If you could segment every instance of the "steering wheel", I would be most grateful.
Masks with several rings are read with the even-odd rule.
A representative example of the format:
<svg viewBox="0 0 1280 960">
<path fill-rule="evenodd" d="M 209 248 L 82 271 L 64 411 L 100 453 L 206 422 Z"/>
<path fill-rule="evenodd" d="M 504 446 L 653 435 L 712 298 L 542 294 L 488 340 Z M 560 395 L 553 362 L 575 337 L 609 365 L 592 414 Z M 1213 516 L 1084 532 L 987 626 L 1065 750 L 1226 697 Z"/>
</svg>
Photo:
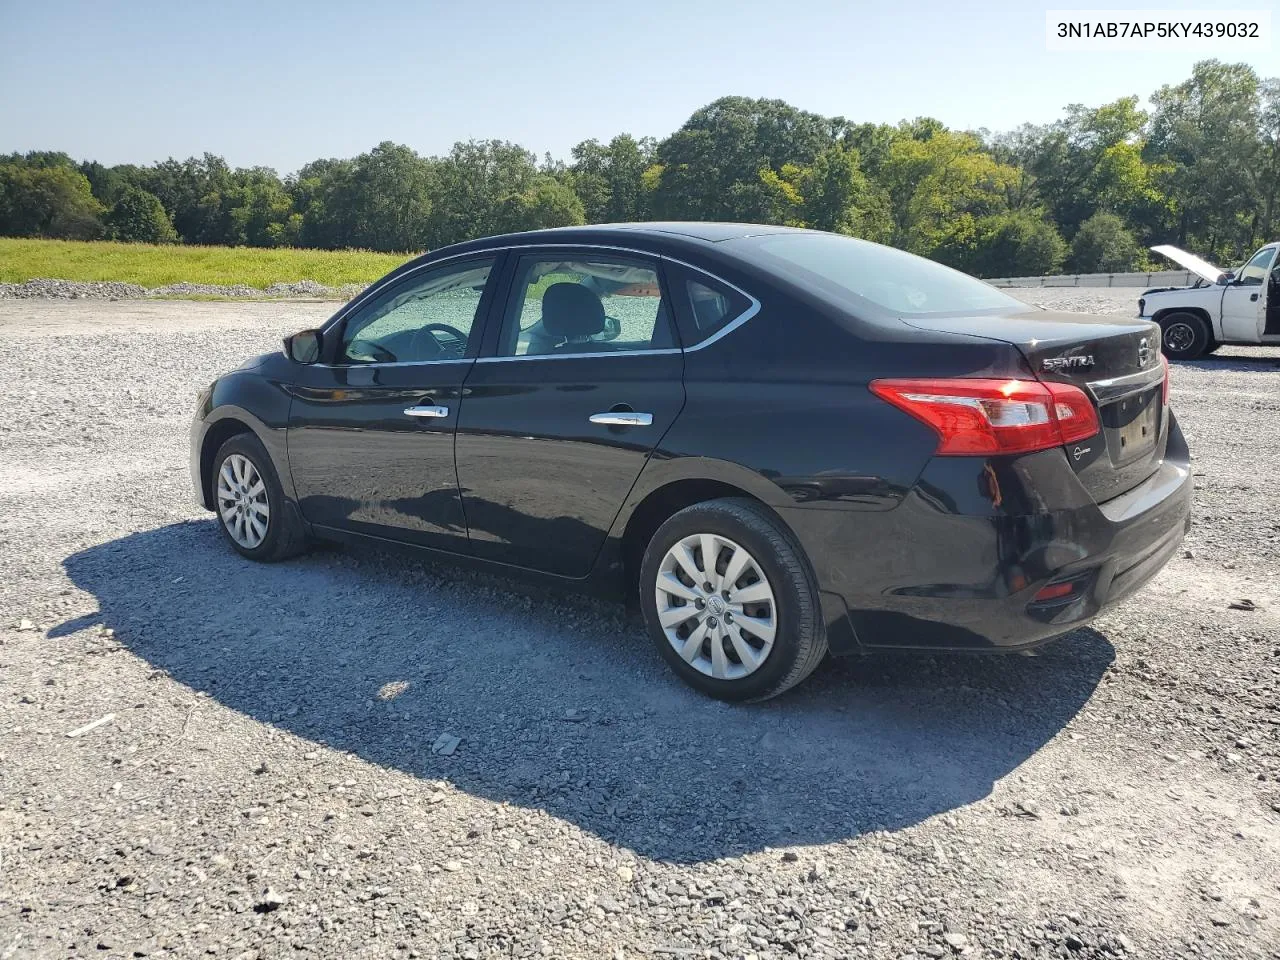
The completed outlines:
<svg viewBox="0 0 1280 960">
<path fill-rule="evenodd" d="M 468 335 L 462 331 L 448 324 L 437 322 L 432 322 L 424 325 L 415 332 L 413 340 L 414 353 L 419 354 L 420 338 L 425 336 L 429 338 L 437 354 L 444 354 L 449 353 L 461 358 L 465 352 L 468 340 Z M 444 337 L 436 337 L 436 332 L 442 333 Z"/>
<path fill-rule="evenodd" d="M 398 359 L 392 352 L 376 342 L 356 339 L 349 344 L 346 351 L 346 356 L 351 359 L 364 361 L 381 362 L 394 362 Z"/>
</svg>

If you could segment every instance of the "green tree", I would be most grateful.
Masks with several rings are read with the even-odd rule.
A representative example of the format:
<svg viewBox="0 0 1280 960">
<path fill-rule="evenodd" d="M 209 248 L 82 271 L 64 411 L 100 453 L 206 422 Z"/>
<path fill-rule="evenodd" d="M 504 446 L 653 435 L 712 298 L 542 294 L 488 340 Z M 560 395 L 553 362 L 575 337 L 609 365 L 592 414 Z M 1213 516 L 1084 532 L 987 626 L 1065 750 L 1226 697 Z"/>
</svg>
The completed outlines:
<svg viewBox="0 0 1280 960">
<path fill-rule="evenodd" d="M 571 150 L 574 161 L 570 168 L 572 187 L 581 201 L 587 223 L 628 222 L 643 219 L 647 212 L 647 195 L 643 180 L 645 171 L 652 165 L 656 142 L 649 138 L 636 139 L 626 133 L 615 137 L 606 146 L 595 140 L 582 141 Z"/>
<path fill-rule="evenodd" d="M 94 197 L 107 208 L 111 208 L 118 202 L 132 182 L 122 172 L 124 168 L 118 167 L 107 167 L 95 161 L 87 161 L 80 164 L 78 168 L 89 182 Z"/>
<path fill-rule="evenodd" d="M 1149 158 L 1165 164 L 1167 172 L 1161 179 L 1176 214 L 1172 238 L 1181 246 L 1192 246 L 1219 260 L 1234 260 L 1250 251 L 1256 238 L 1257 221 L 1252 216 L 1258 205 L 1255 171 L 1259 165 L 1261 114 L 1259 77 L 1250 66 L 1209 60 L 1195 64 L 1191 78 L 1181 84 L 1164 86 L 1152 96 L 1153 112 L 1147 151 Z"/>
<path fill-rule="evenodd" d="M 835 143 L 820 152 L 800 178 L 798 186 L 803 199 L 803 222 L 809 227 L 882 242 L 893 232 L 887 194 L 869 180 L 862 170 L 858 149 Z"/>
<path fill-rule="evenodd" d="M 167 211 L 181 239 L 187 243 L 221 244 L 230 242 L 221 215 L 220 205 L 208 202 L 207 198 L 231 187 L 231 170 L 223 158 L 207 153 L 201 157 L 178 161 L 172 158 L 141 170 L 141 174 L 132 184 L 157 196 Z"/>
<path fill-rule="evenodd" d="M 128 187 L 106 216 L 104 222 L 108 236 L 112 239 L 130 242 L 157 243 L 177 243 L 178 236 L 165 210 L 157 197 L 136 187 Z"/>
<path fill-rule="evenodd" d="M 1123 219 L 1112 213 L 1100 211 L 1084 222 L 1072 240 L 1069 267 L 1073 273 L 1114 273 L 1127 272 L 1138 268 L 1144 259 L 1143 252 L 1132 232 L 1128 230 Z"/>
<path fill-rule="evenodd" d="M 892 225 L 889 243 L 920 255 L 934 257 L 954 266 L 961 264 L 978 242 L 977 224 L 980 219 L 1007 211 L 1006 190 L 1019 173 L 1014 168 L 997 162 L 972 134 L 949 131 L 933 122 L 919 121 L 901 126 L 891 144 L 879 175 L 887 195 Z"/>
<path fill-rule="evenodd" d="M 1280 78 L 1271 78 L 1262 83 L 1259 119 L 1259 131 L 1260 147 L 1258 161 L 1252 168 L 1252 185 L 1258 201 L 1257 228 L 1253 231 L 1255 238 L 1264 242 L 1276 238 L 1276 231 L 1280 224 Z"/>
<path fill-rule="evenodd" d="M 571 188 L 547 175 L 522 193 L 513 193 L 502 199 L 495 214 L 495 227 L 502 232 L 513 232 L 565 226 L 578 225 L 585 222 L 583 204 Z"/>
<path fill-rule="evenodd" d="M 11 236 L 86 240 L 101 237 L 103 230 L 101 219 L 103 207 L 92 195 L 89 181 L 71 165 L 26 166 L 13 163 L 0 164 L 0 234 Z"/>
<path fill-rule="evenodd" d="M 221 238 L 218 242 L 233 245 L 269 247 L 296 240 L 296 222 L 292 220 L 294 212 L 292 197 L 273 169 L 264 167 L 232 170 L 224 185 L 204 196 L 199 204 L 206 231 Z"/>
<path fill-rule="evenodd" d="M 429 227 L 434 208 L 432 198 L 436 183 L 435 165 L 406 146 L 385 142 L 349 162 L 330 162 L 318 170 L 304 170 L 308 175 L 302 181 L 309 196 L 301 232 L 303 238 L 324 247 L 360 247 L 374 250 L 404 252 L 427 249 L 430 245 Z"/>
<path fill-rule="evenodd" d="M 742 97 L 724 97 L 696 111 L 681 128 L 657 146 L 655 160 L 662 170 L 654 181 L 652 198 L 657 216 L 681 219 L 722 220 L 753 220 L 767 214 L 775 198 L 759 177 L 762 170 L 781 171 L 786 163 L 805 168 L 848 126 L 843 120 L 826 118 L 796 108 L 780 100 L 754 100 Z"/>
<path fill-rule="evenodd" d="M 65 152 L 57 151 L 30 151 L 24 154 L 16 152 L 0 158 L 0 163 L 38 169 L 59 168 L 75 169 L 76 165 L 74 160 Z"/>
<path fill-rule="evenodd" d="M 1068 236 L 1073 236 L 1085 220 L 1104 207 L 1156 227 L 1168 213 L 1167 204 L 1157 185 L 1158 169 L 1144 160 L 1143 151 L 1147 114 L 1138 108 L 1138 98 L 1133 95 L 1093 109 L 1076 103 L 1067 107 L 1065 119 L 1041 128 L 1027 125 L 996 140 L 991 147 L 998 160 L 1018 166 L 1025 172 L 1025 186 L 1035 192 L 1021 191 L 1010 205 L 1021 208 L 1042 203 L 1055 223 Z"/>
<path fill-rule="evenodd" d="M 979 276 L 1037 276 L 1057 273 L 1061 269 L 1067 253 L 1066 243 L 1052 224 L 1026 210 L 986 216 L 976 221 L 969 249 L 948 251 L 953 265 Z"/>
<path fill-rule="evenodd" d="M 434 205 L 428 224 L 428 237 L 434 247 L 503 232 L 503 224 L 511 221 L 511 197 L 530 194 L 548 174 L 539 170 L 536 157 L 528 151 L 511 142 L 491 140 L 456 143 L 448 156 L 436 162 Z"/>
</svg>

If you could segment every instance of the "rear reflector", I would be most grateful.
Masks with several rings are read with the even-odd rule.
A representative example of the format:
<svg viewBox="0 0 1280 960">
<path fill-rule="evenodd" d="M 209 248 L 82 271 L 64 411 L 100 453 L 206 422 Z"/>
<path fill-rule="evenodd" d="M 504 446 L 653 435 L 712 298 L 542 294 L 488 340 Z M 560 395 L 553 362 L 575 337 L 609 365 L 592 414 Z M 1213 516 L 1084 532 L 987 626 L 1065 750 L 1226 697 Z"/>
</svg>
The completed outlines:
<svg viewBox="0 0 1280 960">
<path fill-rule="evenodd" d="M 1057 599 L 1068 596 L 1074 592 L 1075 588 L 1075 583 L 1067 581 L 1059 583 L 1051 584 L 1044 587 L 1035 594 L 1032 602 L 1040 602 Z"/>
<path fill-rule="evenodd" d="M 932 427 L 941 439 L 935 454 L 953 456 L 1026 453 L 1073 443 L 1094 436 L 1100 429 L 1096 411 L 1086 393 L 1070 384 L 1036 382 L 1031 380 L 957 379 L 910 379 L 874 380 L 869 386 L 872 393 Z"/>
</svg>

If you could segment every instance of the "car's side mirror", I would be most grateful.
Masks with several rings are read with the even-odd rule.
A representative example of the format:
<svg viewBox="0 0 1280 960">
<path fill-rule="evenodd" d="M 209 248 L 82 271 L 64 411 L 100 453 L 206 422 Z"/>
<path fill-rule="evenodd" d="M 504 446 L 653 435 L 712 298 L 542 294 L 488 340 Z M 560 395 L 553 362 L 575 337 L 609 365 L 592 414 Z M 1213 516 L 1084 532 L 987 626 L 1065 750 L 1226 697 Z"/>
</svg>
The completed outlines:
<svg viewBox="0 0 1280 960">
<path fill-rule="evenodd" d="M 285 338 L 284 343 L 285 353 L 292 361 L 302 364 L 314 364 L 320 359 L 322 342 L 319 330 L 306 330 Z"/>
</svg>

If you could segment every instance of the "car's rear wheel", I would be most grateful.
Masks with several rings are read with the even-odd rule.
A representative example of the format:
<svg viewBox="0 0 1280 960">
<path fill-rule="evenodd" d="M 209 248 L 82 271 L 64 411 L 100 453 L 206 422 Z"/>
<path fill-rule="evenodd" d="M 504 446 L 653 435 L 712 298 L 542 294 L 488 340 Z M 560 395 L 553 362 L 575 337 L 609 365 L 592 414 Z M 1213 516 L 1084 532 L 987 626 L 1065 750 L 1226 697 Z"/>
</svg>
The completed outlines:
<svg viewBox="0 0 1280 960">
<path fill-rule="evenodd" d="M 296 512 L 290 509 L 269 456 L 256 436 L 247 433 L 234 436 L 224 443 L 214 458 L 212 481 L 214 507 L 221 530 L 236 551 L 255 561 L 271 562 L 289 558 L 305 549 L 306 536 Z"/>
<path fill-rule="evenodd" d="M 1204 354 L 1210 345 L 1211 335 L 1208 326 L 1201 317 L 1190 313 L 1173 313 L 1159 320 L 1162 332 L 1162 350 L 1169 359 L 1192 360 Z"/>
<path fill-rule="evenodd" d="M 673 515 L 654 533 L 642 562 L 640 600 L 650 634 L 663 657 L 681 678 L 698 690 L 721 699 L 739 701 L 768 699 L 801 682 L 817 667 L 827 650 L 816 584 L 801 547 L 790 532 L 762 506 L 748 499 L 724 498 L 696 504 Z"/>
</svg>

